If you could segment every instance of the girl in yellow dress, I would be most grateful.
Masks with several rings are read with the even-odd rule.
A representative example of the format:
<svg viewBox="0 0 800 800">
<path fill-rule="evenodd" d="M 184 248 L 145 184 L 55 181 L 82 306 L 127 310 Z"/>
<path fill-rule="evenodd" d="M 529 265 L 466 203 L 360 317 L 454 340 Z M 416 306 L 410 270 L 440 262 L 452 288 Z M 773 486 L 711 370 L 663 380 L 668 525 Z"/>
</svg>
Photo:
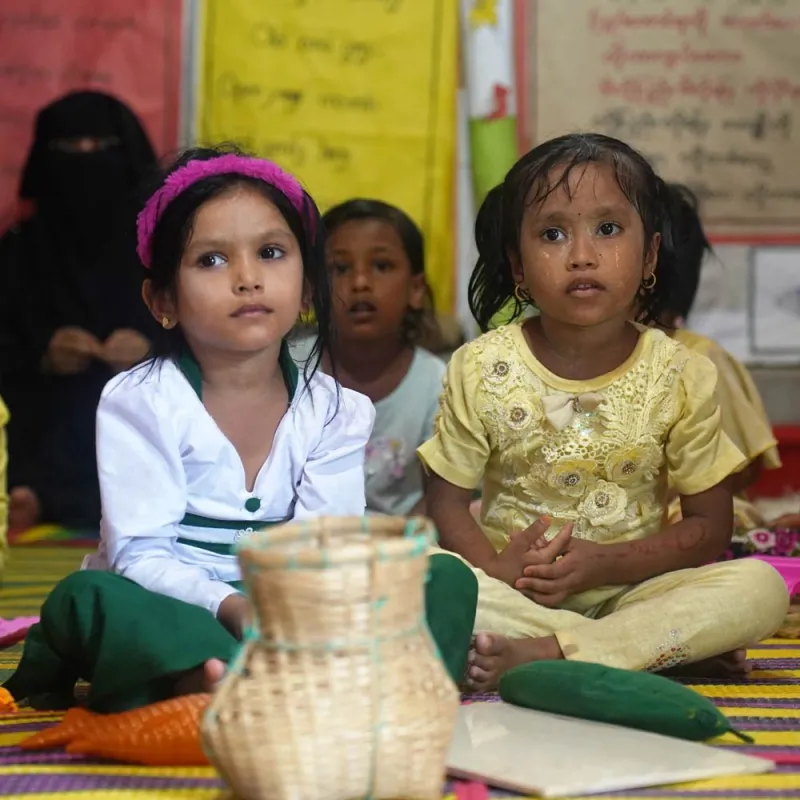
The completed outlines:
<svg viewBox="0 0 800 800">
<path fill-rule="evenodd" d="M 636 670 L 662 671 L 691 663 L 696 674 L 746 671 L 744 647 L 776 631 L 788 607 L 788 595 L 780 575 L 762 561 L 748 560 L 711 564 L 728 547 L 732 523 L 732 497 L 724 481 L 746 461 L 721 428 L 714 364 L 648 324 L 658 323 L 676 286 L 675 269 L 659 269 L 659 251 L 665 219 L 665 186 L 642 156 L 620 141 L 597 134 L 573 134 L 545 142 L 524 156 L 485 200 L 475 225 L 479 258 L 470 282 L 470 306 L 481 329 L 512 296 L 519 311 L 535 302 L 539 316 L 488 332 L 458 350 L 450 362 L 433 437 L 418 450 L 429 474 L 427 510 L 439 528 L 442 546 L 470 562 L 480 583 L 476 633 L 466 680 L 474 690 L 491 689 L 505 670 L 532 660 L 565 658 Z M 679 494 L 684 518 L 675 524 L 664 524 L 669 482 Z M 480 522 L 469 513 L 472 491 L 483 481 L 483 501 Z M 629 322 L 637 307 L 641 325 Z"/>
<path fill-rule="evenodd" d="M 758 479 L 763 470 L 779 469 L 781 464 L 776 441 L 759 392 L 746 367 L 715 341 L 683 327 L 695 302 L 704 255 L 711 252 L 711 246 L 705 235 L 693 193 L 685 186 L 672 184 L 667 186 L 667 208 L 671 246 L 661 251 L 661 269 L 675 270 L 678 277 L 676 289 L 661 320 L 666 330 L 674 339 L 690 349 L 707 357 L 717 368 L 717 396 L 720 406 L 722 428 L 746 459 L 741 469 L 729 476 L 727 483 L 734 496 L 734 535 L 737 540 L 746 540 L 749 531 L 766 523 L 745 494 Z M 669 506 L 669 519 L 674 522 L 681 518 L 680 504 L 676 496 Z"/>
</svg>

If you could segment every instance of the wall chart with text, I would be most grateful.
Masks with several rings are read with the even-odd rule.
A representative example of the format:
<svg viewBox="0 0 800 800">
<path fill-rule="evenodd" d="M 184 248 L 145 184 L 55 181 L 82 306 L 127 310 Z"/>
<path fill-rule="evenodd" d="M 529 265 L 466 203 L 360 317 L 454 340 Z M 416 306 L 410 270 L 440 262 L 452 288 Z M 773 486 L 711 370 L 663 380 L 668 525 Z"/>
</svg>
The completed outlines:
<svg viewBox="0 0 800 800">
<path fill-rule="evenodd" d="M 595 130 L 623 139 L 644 152 L 665 179 L 687 183 L 699 196 L 708 233 L 719 239 L 745 242 L 800 241 L 800 57 L 800 2 L 794 0 L 529 0 L 517 0 L 524 27 L 519 56 L 522 132 L 525 146 L 574 130 Z"/>
</svg>

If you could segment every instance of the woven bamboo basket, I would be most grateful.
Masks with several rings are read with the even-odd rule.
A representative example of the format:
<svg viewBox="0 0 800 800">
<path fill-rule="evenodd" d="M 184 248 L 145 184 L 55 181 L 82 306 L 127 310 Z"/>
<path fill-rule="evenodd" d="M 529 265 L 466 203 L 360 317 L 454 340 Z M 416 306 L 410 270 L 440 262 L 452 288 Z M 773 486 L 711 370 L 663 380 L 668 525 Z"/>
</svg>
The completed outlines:
<svg viewBox="0 0 800 800">
<path fill-rule="evenodd" d="M 372 516 L 368 518 L 327 518 L 285 525 L 254 536 L 237 547 L 241 568 L 257 617 L 202 723 L 202 737 L 206 753 L 236 796 L 242 800 L 355 800 L 359 798 L 421 800 L 440 800 L 446 760 L 459 701 L 458 693 L 447 673 L 425 623 L 423 591 L 427 568 L 427 550 L 435 535 L 429 521 Z"/>
</svg>

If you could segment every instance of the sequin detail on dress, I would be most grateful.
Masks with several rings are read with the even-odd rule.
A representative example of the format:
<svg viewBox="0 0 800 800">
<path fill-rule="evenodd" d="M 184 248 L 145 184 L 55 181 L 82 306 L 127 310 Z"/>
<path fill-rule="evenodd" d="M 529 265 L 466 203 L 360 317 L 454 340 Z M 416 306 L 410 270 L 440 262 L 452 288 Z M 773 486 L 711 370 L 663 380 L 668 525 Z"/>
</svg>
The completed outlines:
<svg viewBox="0 0 800 800">
<path fill-rule="evenodd" d="M 657 648 L 653 658 L 645 668 L 645 671 L 654 672 L 661 672 L 688 662 L 690 658 L 690 651 L 683 642 L 681 636 L 680 631 L 672 629 L 669 633 L 668 640 Z"/>
</svg>

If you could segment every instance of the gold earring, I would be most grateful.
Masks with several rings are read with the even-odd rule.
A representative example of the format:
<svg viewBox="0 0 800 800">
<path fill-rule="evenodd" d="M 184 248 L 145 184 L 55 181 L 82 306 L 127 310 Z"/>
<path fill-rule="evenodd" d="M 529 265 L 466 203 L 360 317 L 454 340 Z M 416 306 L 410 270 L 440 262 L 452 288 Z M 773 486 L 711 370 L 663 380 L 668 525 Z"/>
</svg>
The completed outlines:
<svg viewBox="0 0 800 800">
<path fill-rule="evenodd" d="M 531 302 L 531 298 L 529 294 L 525 288 L 520 284 L 515 285 L 513 294 L 518 303 L 522 305 L 527 304 Z"/>
<path fill-rule="evenodd" d="M 162 327 L 166 330 L 170 330 L 175 327 L 176 323 L 171 320 L 168 316 L 163 316 L 161 321 Z"/>
<path fill-rule="evenodd" d="M 649 276 L 642 281 L 642 287 L 645 291 L 650 292 L 655 288 L 657 282 L 657 278 L 655 272 L 652 272 Z"/>
</svg>

